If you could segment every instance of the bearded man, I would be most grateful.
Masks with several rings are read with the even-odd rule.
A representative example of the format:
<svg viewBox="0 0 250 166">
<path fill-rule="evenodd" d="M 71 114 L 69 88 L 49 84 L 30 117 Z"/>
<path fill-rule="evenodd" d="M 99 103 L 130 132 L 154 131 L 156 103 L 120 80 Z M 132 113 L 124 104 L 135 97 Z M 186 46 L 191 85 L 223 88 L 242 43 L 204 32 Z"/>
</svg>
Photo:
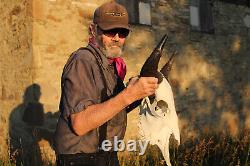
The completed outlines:
<svg viewBox="0 0 250 166">
<path fill-rule="evenodd" d="M 87 47 L 80 48 L 71 55 L 64 68 L 61 79 L 61 98 L 59 107 L 61 114 L 59 118 L 55 134 L 54 145 L 57 157 L 57 165 L 71 165 L 94 166 L 119 165 L 117 154 L 112 147 L 109 151 L 104 151 L 101 147 L 103 140 L 110 140 L 113 144 L 115 135 L 119 140 L 123 139 L 125 133 L 127 121 L 127 110 L 131 109 L 136 101 L 148 96 L 154 94 L 157 87 L 157 78 L 151 77 L 142 77 L 138 79 L 132 79 L 125 88 L 123 82 L 126 72 L 126 68 L 124 62 L 121 57 L 126 38 L 130 32 L 130 28 L 128 22 L 128 14 L 126 8 L 115 2 L 108 2 L 97 8 L 94 13 L 93 22 L 89 27 L 89 43 Z"/>
</svg>

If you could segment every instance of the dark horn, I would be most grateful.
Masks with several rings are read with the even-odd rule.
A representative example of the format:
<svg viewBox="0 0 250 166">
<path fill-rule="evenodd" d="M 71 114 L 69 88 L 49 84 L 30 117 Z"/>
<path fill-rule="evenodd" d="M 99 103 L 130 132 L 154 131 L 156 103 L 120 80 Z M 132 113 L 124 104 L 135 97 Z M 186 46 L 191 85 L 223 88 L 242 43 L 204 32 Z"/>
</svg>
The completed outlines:
<svg viewBox="0 0 250 166">
<path fill-rule="evenodd" d="M 166 64 L 164 65 L 160 71 L 164 76 L 164 77 L 168 79 L 169 71 L 170 73 L 173 62 L 173 59 L 177 53 L 177 51 L 174 51 L 173 53 Z"/>
<path fill-rule="evenodd" d="M 164 46 L 168 38 L 169 37 L 165 34 L 162 38 L 158 45 L 155 48 L 149 57 L 148 57 L 143 66 L 140 73 L 140 76 L 150 76 L 154 77 L 157 72 L 159 62 L 163 49 Z"/>
<path fill-rule="evenodd" d="M 159 49 L 157 50 L 162 51 L 165 44 L 168 38 L 167 34 L 166 34 L 162 37 L 161 41 L 160 41 L 155 49 Z"/>
</svg>

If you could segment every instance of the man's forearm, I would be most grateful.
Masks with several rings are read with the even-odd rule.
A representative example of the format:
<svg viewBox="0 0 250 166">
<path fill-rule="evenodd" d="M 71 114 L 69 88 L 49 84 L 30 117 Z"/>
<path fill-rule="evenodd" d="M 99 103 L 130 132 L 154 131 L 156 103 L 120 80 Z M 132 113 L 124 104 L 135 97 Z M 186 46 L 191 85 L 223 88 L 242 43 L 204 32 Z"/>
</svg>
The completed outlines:
<svg viewBox="0 0 250 166">
<path fill-rule="evenodd" d="M 89 106 L 84 110 L 78 113 L 73 114 L 70 116 L 71 120 L 72 126 L 76 134 L 80 135 L 84 135 L 85 134 L 89 131 L 94 129 L 100 126 L 104 123 L 109 120 L 119 112 L 128 106 L 135 101 L 141 99 L 145 97 L 153 94 L 158 86 L 157 83 L 157 79 L 153 77 L 141 77 L 141 78 L 134 82 L 133 82 L 127 86 L 124 90 L 114 97 L 102 103 Z"/>
<path fill-rule="evenodd" d="M 74 130 L 77 135 L 83 135 L 87 133 L 87 132 L 96 128 L 100 126 L 104 123 L 109 120 L 118 113 L 122 110 L 128 106 L 134 101 L 133 96 L 129 95 L 127 88 L 120 93 L 116 96 L 102 103 L 89 106 L 84 110 L 78 113 L 74 114 L 71 115 L 71 119 L 72 125 Z"/>
</svg>

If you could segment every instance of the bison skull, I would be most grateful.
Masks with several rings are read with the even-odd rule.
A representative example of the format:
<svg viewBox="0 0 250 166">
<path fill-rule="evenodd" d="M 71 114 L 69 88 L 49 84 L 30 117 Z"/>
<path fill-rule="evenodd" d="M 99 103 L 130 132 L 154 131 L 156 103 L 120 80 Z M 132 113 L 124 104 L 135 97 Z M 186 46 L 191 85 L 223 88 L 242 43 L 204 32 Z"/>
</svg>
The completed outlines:
<svg viewBox="0 0 250 166">
<path fill-rule="evenodd" d="M 149 142 L 153 145 L 157 145 L 161 151 L 166 162 L 168 166 L 172 165 L 170 164 L 169 148 L 169 140 L 171 135 L 173 134 L 176 140 L 180 143 L 180 134 L 178 126 L 178 119 L 175 108 L 175 104 L 172 89 L 168 81 L 167 77 L 171 67 L 171 61 L 174 54 L 172 55 L 170 59 L 166 64 L 161 70 L 161 72 L 157 71 L 159 60 L 161 56 L 162 50 L 167 38 L 166 34 L 162 40 L 146 61 L 141 70 L 140 76 L 154 76 L 158 78 L 159 82 L 159 86 L 156 91 L 154 96 L 147 97 L 143 99 L 140 106 L 139 121 L 139 131 L 142 139 Z"/>
</svg>

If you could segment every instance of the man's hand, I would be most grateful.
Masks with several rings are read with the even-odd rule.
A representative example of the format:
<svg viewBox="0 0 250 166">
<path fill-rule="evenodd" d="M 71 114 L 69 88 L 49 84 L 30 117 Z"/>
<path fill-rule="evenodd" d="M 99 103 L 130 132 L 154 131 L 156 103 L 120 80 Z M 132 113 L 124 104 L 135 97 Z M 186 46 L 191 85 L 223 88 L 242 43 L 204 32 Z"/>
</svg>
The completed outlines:
<svg viewBox="0 0 250 166">
<path fill-rule="evenodd" d="M 130 80 L 128 85 L 127 88 L 128 96 L 131 100 L 135 101 L 151 95 L 155 93 L 155 92 L 158 87 L 158 79 L 154 77 L 139 77 L 141 78 L 135 77 Z"/>
</svg>

